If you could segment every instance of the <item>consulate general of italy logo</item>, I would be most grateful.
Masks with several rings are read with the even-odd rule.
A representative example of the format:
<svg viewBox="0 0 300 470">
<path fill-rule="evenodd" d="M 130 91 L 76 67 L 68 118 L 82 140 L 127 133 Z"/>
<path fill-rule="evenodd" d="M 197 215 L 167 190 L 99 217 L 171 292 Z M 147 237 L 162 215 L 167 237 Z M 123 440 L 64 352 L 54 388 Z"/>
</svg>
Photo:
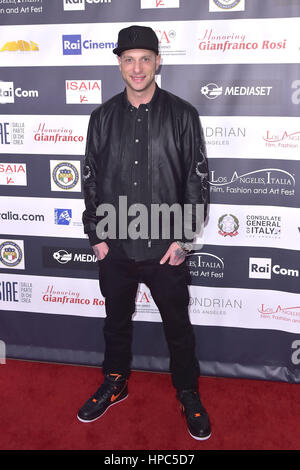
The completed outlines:
<svg viewBox="0 0 300 470">
<path fill-rule="evenodd" d="M 224 237 L 228 236 L 232 237 L 238 235 L 239 222 L 236 216 L 235 216 L 231 214 L 223 214 L 218 220 L 219 235 L 224 236 Z"/>
</svg>

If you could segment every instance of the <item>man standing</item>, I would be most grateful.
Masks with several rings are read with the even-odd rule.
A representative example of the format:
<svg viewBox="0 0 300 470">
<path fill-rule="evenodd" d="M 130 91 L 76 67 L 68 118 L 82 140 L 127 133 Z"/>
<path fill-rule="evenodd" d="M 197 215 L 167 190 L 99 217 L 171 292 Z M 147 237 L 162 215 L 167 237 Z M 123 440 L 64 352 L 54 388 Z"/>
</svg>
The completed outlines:
<svg viewBox="0 0 300 470">
<path fill-rule="evenodd" d="M 94 395 L 90 397 L 78 412 L 79 421 L 89 422 L 99 418 L 111 405 L 119 402 L 127 397 L 131 362 L 132 316 L 135 310 L 135 299 L 139 281 L 147 285 L 160 312 L 170 355 L 170 368 L 173 384 L 185 415 L 189 432 L 196 439 L 202 440 L 210 437 L 211 431 L 208 415 L 200 400 L 198 389 L 199 366 L 195 353 L 195 340 L 188 312 L 189 297 L 188 286 L 188 271 L 185 261 L 186 254 L 191 248 L 191 236 L 185 233 L 178 237 L 177 222 L 170 216 L 168 220 L 162 216 L 155 221 L 156 238 L 148 233 L 144 237 L 144 225 L 153 222 L 151 216 L 153 207 L 159 205 L 191 207 L 193 228 L 195 224 L 196 206 L 201 205 L 206 210 L 208 200 L 207 177 L 207 165 L 205 145 L 197 111 L 190 104 L 158 87 L 155 82 L 155 74 L 160 65 L 157 36 L 150 27 L 132 26 L 119 31 L 118 46 L 113 52 L 118 56 L 119 67 L 125 84 L 125 90 L 94 110 L 90 119 L 83 175 L 86 210 L 83 214 L 84 229 L 88 236 L 99 263 L 100 290 L 105 298 L 106 314 L 104 326 L 105 350 L 103 366 L 104 381 Z M 100 207 L 109 204 L 115 209 L 116 221 L 115 231 L 105 233 L 104 214 Z M 129 212 L 128 225 L 139 231 L 133 236 L 125 236 L 121 224 L 124 214 L 120 205 L 120 197 L 125 197 Z M 147 217 L 134 224 L 135 208 L 147 208 Z"/>
</svg>

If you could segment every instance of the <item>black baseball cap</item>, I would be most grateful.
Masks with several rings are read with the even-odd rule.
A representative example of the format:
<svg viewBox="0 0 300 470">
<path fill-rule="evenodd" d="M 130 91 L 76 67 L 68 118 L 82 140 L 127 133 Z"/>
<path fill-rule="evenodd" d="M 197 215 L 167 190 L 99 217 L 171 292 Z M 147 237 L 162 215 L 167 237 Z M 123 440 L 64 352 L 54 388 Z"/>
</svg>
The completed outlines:
<svg viewBox="0 0 300 470">
<path fill-rule="evenodd" d="M 142 49 L 151 50 L 158 54 L 158 39 L 156 34 L 152 28 L 143 26 L 134 25 L 127 28 L 120 30 L 118 36 L 118 47 L 113 50 L 113 53 L 119 56 L 126 50 L 135 49 Z"/>
</svg>

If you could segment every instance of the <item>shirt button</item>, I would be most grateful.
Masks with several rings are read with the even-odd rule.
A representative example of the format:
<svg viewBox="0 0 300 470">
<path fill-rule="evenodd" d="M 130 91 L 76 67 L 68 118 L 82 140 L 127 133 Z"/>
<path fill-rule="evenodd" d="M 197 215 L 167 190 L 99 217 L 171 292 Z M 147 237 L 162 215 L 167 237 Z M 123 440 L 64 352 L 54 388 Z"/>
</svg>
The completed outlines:
<svg viewBox="0 0 300 470">
<path fill-rule="evenodd" d="M 139 162 L 137 160 L 133 163 L 135 163 L 136 166 Z"/>
<path fill-rule="evenodd" d="M 135 143 L 139 143 L 139 139 L 135 139 Z"/>
<path fill-rule="evenodd" d="M 138 186 L 136 185 L 139 183 L 135 182 L 133 184 L 134 186 Z"/>
<path fill-rule="evenodd" d="M 148 108 L 146 108 L 145 111 L 148 112 Z"/>
<path fill-rule="evenodd" d="M 137 121 L 140 122 L 143 120 L 140 118 L 138 118 Z"/>
</svg>

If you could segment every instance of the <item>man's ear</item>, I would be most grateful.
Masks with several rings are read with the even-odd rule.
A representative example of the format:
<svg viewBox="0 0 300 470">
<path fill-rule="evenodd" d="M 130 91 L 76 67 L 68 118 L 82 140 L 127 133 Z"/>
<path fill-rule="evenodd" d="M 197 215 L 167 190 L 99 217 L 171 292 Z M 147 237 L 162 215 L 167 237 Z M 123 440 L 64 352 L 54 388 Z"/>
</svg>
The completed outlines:
<svg viewBox="0 0 300 470">
<path fill-rule="evenodd" d="M 161 55 L 157 55 L 156 58 L 156 71 L 157 71 L 161 63 Z"/>
<path fill-rule="evenodd" d="M 117 56 L 119 68 L 121 71 L 121 60 L 120 56 Z"/>
</svg>

